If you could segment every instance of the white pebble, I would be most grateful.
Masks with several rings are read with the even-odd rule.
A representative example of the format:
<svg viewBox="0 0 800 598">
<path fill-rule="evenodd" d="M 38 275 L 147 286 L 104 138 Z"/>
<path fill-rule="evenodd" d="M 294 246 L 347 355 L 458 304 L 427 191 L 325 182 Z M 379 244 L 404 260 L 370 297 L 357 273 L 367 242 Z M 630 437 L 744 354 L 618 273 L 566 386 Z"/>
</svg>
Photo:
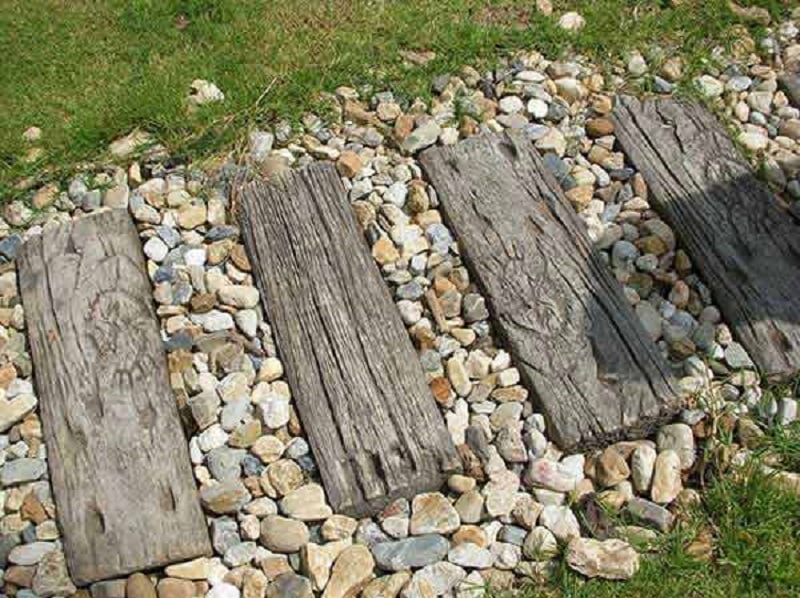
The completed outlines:
<svg viewBox="0 0 800 598">
<path fill-rule="evenodd" d="M 214 424 L 201 433 L 198 438 L 198 446 L 202 451 L 207 452 L 224 445 L 228 439 L 228 435 L 219 424 Z"/>
<path fill-rule="evenodd" d="M 165 243 L 159 237 L 151 237 L 145 244 L 143 249 L 146 256 L 155 262 L 159 263 L 167 256 L 169 249 Z"/>
<path fill-rule="evenodd" d="M 203 247 L 199 248 L 193 248 L 186 251 L 184 255 L 184 260 L 187 266 L 204 266 L 206 262 L 206 249 Z"/>
<path fill-rule="evenodd" d="M 533 98 L 528 102 L 527 106 L 527 110 L 530 115 L 535 118 L 540 119 L 544 118 L 548 112 L 548 106 L 546 102 L 542 100 L 537 98 Z"/>
<path fill-rule="evenodd" d="M 225 582 L 220 582 L 213 586 L 206 594 L 206 598 L 240 598 L 240 590 L 235 586 Z"/>
<path fill-rule="evenodd" d="M 515 96 L 507 96 L 502 98 L 499 102 L 499 107 L 502 112 L 509 114 L 517 113 L 523 110 L 524 106 L 523 102 L 519 97 Z"/>
</svg>

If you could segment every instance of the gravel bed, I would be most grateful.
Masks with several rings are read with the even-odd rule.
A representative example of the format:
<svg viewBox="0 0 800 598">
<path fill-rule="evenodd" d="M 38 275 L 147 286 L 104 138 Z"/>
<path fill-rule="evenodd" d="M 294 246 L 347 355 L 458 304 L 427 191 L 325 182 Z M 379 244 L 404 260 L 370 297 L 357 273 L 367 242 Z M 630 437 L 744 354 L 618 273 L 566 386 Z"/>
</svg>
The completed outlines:
<svg viewBox="0 0 800 598">
<path fill-rule="evenodd" d="M 556 62 L 530 51 L 502 61 L 486 74 L 469 67 L 433 82 L 435 97 L 429 104 L 400 102 L 390 93 L 340 87 L 327 97 L 332 118 L 304 117 L 302 132 L 280 122 L 270 131 L 252 131 L 244 160 L 230 160 L 212 174 L 174 161 L 157 145 L 132 162 L 129 156 L 150 139 L 139 131 L 114 142 L 109 151 L 127 166 L 93 166 L 77 173 L 65 187 L 53 183 L 31 191 L 29 201 L 7 204 L 0 227 L 0 487 L 0 565 L 4 594 L 24 598 L 75 594 L 61 551 L 13 258 L 22 240 L 46 227 L 102 208 L 128 208 L 138 225 L 163 333 L 172 384 L 185 425 L 194 472 L 216 555 L 90 587 L 93 598 L 207 598 L 483 596 L 485 583 L 501 588 L 545 580 L 563 553 L 569 566 L 588 577 L 630 578 L 653 539 L 670 529 L 685 507 L 700 499 L 692 481 L 704 464 L 703 451 L 716 450 L 713 426 L 732 430 L 741 455 L 758 440 L 764 423 L 789 424 L 797 415 L 796 397 L 764 400 L 751 359 L 735 339 L 672 230 L 649 204 L 647 185 L 618 148 L 609 116 L 615 91 L 632 82 L 649 80 L 658 93 L 671 93 L 683 74 L 678 58 L 659 60 L 637 54 L 607 74 L 579 57 Z M 316 160 L 334 161 L 347 187 L 353 210 L 418 353 L 433 394 L 464 463 L 464 475 L 453 475 L 442 490 L 395 502 L 374 518 L 357 521 L 330 509 L 263 312 L 233 213 L 233 181 L 253 172 L 269 176 Z M 428 185 L 413 155 L 423 148 L 503 128 L 519 130 L 540 150 L 647 330 L 673 368 L 689 398 L 679 417 L 651 438 L 614 444 L 602 451 L 565 455 L 549 441 L 547 427 L 520 382 L 514 362 L 494 333 L 486 303 L 461 260 L 457 241 L 442 220 L 435 191 Z M 800 215 L 800 74 L 800 45 L 795 21 L 773 27 L 765 41 L 742 40 L 735 53 L 692 83 L 727 118 L 777 193 Z M 217 86 L 195 80 L 192 104 L 225 100 Z M 630 525 L 614 525 L 603 509 L 621 511 Z"/>
</svg>

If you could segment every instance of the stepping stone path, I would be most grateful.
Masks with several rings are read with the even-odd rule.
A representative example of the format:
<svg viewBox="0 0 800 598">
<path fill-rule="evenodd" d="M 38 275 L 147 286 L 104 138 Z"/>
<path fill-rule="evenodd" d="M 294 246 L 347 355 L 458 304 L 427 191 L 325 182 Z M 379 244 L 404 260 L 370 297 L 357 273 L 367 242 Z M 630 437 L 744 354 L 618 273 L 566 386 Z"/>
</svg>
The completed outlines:
<svg viewBox="0 0 800 598">
<path fill-rule="evenodd" d="M 743 160 L 718 120 L 698 103 L 669 100 L 640 100 L 624 95 L 618 100 L 614 115 L 618 140 L 633 164 L 649 184 L 653 203 L 671 224 L 718 301 L 723 314 L 736 336 L 765 376 L 770 379 L 787 379 L 800 369 L 800 312 L 796 307 L 800 294 L 800 226 L 790 218 L 764 183 L 758 180 L 747 163 Z M 750 360 L 737 360 L 743 367 Z"/>
<path fill-rule="evenodd" d="M 243 209 L 242 228 L 255 273 L 286 369 L 290 386 L 319 465 L 328 497 L 336 512 L 360 516 L 373 515 L 397 497 L 411 498 L 423 491 L 439 489 L 449 475 L 462 467 L 427 384 L 405 329 L 360 234 L 335 167 L 320 163 L 270 182 L 253 183 L 242 192 Z"/>
<path fill-rule="evenodd" d="M 301 132 L 284 122 L 251 134 L 246 168 L 234 156 L 216 173 L 174 160 L 157 144 L 125 166 L 96 165 L 76 173 L 68 185 L 50 182 L 3 207 L 0 227 L 0 489 L 5 503 L 0 523 L 0 566 L 4 593 L 26 598 L 74 595 L 50 485 L 55 461 L 42 442 L 42 409 L 34 391 L 25 312 L 19 300 L 14 259 L 22 241 L 104 207 L 128 207 L 137 223 L 168 360 L 169 380 L 183 420 L 193 471 L 213 541 L 214 553 L 129 578 L 94 583 L 94 598 L 273 598 L 348 595 L 376 598 L 440 595 L 481 597 L 487 582 L 500 591 L 528 583 L 546 583 L 561 559 L 585 576 L 627 577 L 635 573 L 639 552 L 676 524 L 681 509 L 700 499 L 692 484 L 710 433 L 710 403 L 732 418 L 737 463 L 761 434 L 760 425 L 790 424 L 797 416 L 796 395 L 762 401 L 752 357 L 734 338 L 702 277 L 650 198 L 648 185 L 622 152 L 610 114 L 623 79 L 581 59 L 556 63 L 535 52 L 521 52 L 483 73 L 470 68 L 435 79 L 431 104 L 404 104 L 386 90 L 361 97 L 353 88 L 337 88 L 331 118 L 305 115 Z M 398 498 L 375 516 L 358 520 L 335 512 L 320 484 L 320 448 L 310 446 L 275 340 L 276 335 L 235 222 L 241 197 L 230 185 L 256 171 L 269 178 L 318 160 L 335 161 L 350 203 L 416 352 L 465 471 L 421 500 Z M 571 454 L 562 453 L 523 383 L 522 366 L 500 336 L 491 301 L 465 266 L 465 245 L 442 215 L 440 198 L 411 152 L 513 128 L 534 144 L 576 211 L 599 258 L 606 261 L 651 338 L 697 403 L 647 439 Z M 740 139 L 764 149 L 766 178 L 799 215 L 800 112 L 781 72 L 797 60 L 798 28 L 787 21 L 765 40 L 776 54 L 740 65 L 724 54 L 728 66 L 714 74 L 714 108 L 739 121 Z M 668 93 L 683 76 L 677 55 L 662 64 L 632 54 L 626 69 L 636 77 L 651 77 L 658 93 Z M 778 471 L 775 478 L 797 493 L 799 473 Z M 619 526 L 601 515 L 608 507 L 637 525 Z"/>
<path fill-rule="evenodd" d="M 640 436 L 672 416 L 679 406 L 677 383 L 629 305 L 607 266 L 600 261 L 559 186 L 529 142 L 521 136 L 506 133 L 480 136 L 449 147 L 433 148 L 423 153 L 420 161 L 438 194 L 445 217 L 459 239 L 465 258 L 487 297 L 494 320 L 515 359 L 521 363 L 520 373 L 547 421 L 548 429 L 563 449 L 585 448 L 625 436 Z"/>
<path fill-rule="evenodd" d="M 210 553 L 211 549 L 172 392 L 138 234 L 127 211 L 112 210 L 52 227 L 22 246 L 18 258 L 23 305 L 29 317 L 29 336 L 42 404 L 45 438 L 50 454 L 51 476 L 69 569 L 76 584 L 83 584 Z"/>
</svg>

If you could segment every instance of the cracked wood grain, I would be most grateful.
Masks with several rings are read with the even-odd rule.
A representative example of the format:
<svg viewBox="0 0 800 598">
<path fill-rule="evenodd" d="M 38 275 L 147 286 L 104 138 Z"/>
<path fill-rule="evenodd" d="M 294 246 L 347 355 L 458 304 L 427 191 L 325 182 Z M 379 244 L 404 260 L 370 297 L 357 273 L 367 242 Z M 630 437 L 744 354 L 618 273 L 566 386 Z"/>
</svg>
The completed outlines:
<svg viewBox="0 0 800 598">
<path fill-rule="evenodd" d="M 461 466 L 446 427 L 424 379 L 422 368 L 387 288 L 367 248 L 346 199 L 344 188 L 332 164 L 317 164 L 274 180 L 254 182 L 243 189 L 241 219 L 244 239 L 291 390 L 323 480 L 329 502 L 337 512 L 361 516 L 374 514 L 395 499 L 439 488 L 449 474 Z"/>
<path fill-rule="evenodd" d="M 793 376 L 800 367 L 800 228 L 765 185 L 757 179 L 747 163 L 739 154 L 722 126 L 713 115 L 699 104 L 669 100 L 640 101 L 630 97 L 620 97 L 613 113 L 617 137 L 632 164 L 641 172 L 649 187 L 649 200 L 673 228 L 712 293 L 727 323 L 767 379 L 780 380 Z"/>
<path fill-rule="evenodd" d="M 536 405 L 547 420 L 548 432 L 564 450 L 602 445 L 622 437 L 642 436 L 675 412 L 679 405 L 675 380 L 622 293 L 622 288 L 592 249 L 583 228 L 558 185 L 528 141 L 513 134 L 482 135 L 448 147 L 433 148 L 423 152 L 419 161 L 438 194 L 443 215 L 454 233 L 467 266 L 487 300 L 494 326 L 505 342 Z"/>
<path fill-rule="evenodd" d="M 54 496 L 69 570 L 74 581 L 81 585 L 211 553 L 209 539 L 193 478 L 188 449 L 168 379 L 167 367 L 138 233 L 126 210 L 105 211 L 52 227 L 24 243 L 18 255 L 19 283 L 25 312 Z"/>
</svg>

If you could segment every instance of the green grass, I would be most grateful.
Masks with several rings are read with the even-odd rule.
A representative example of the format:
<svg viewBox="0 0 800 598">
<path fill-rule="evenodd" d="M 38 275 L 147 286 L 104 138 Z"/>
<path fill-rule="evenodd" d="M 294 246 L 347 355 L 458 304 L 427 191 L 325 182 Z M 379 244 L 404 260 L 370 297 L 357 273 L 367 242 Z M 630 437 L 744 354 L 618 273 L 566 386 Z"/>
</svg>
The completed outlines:
<svg viewBox="0 0 800 598">
<path fill-rule="evenodd" d="M 618 582 L 585 579 L 570 570 L 565 563 L 560 563 L 552 583 L 546 587 L 531 587 L 521 594 L 522 598 L 636 598 L 640 597 L 679 598 L 691 597 L 718 598 L 794 597 L 800 595 L 800 497 L 779 489 L 761 469 L 757 459 L 740 471 L 717 478 L 702 492 L 702 504 L 674 531 L 662 538 L 655 553 L 643 555 L 639 572 L 630 581 Z M 794 470 L 800 450 L 800 426 L 795 425 L 781 431 L 771 430 L 765 437 L 763 450 L 780 457 L 785 468 Z M 689 549 L 691 543 L 703 529 L 710 534 L 712 551 L 710 560 L 697 559 Z"/>
<path fill-rule="evenodd" d="M 800 423 L 796 422 L 789 427 L 782 428 L 776 427 L 768 431 L 766 446 L 762 451 L 767 455 L 777 458 L 781 468 L 791 471 L 800 471 Z"/>
<path fill-rule="evenodd" d="M 633 48 L 652 49 L 656 44 L 684 54 L 690 74 L 704 63 L 713 44 L 732 40 L 726 33 L 736 21 L 724 0 L 685 3 L 679 9 L 659 1 L 593 0 L 554 2 L 557 11 L 576 8 L 586 17 L 587 26 L 577 35 L 559 30 L 554 19 L 535 13 L 533 0 L 436 0 L 392 1 L 278 0 L 3 0 L 0 21 L 0 194 L 9 195 L 12 183 L 24 174 L 38 174 L 97 157 L 112 139 L 139 126 L 154 132 L 175 154 L 198 158 L 230 147 L 248 127 L 286 117 L 296 120 L 313 105 L 317 92 L 334 90 L 339 85 L 369 85 L 376 89 L 394 89 L 403 100 L 428 95 L 430 80 L 436 74 L 455 72 L 464 64 L 492 64 L 498 55 L 532 47 L 554 57 L 571 48 L 606 64 Z M 226 93 L 226 102 L 189 115 L 184 104 L 189 84 L 196 77 L 213 81 Z M 27 148 L 20 135 L 30 125 L 42 127 L 44 157 L 32 165 L 20 160 Z M 435 50 L 437 59 L 423 67 L 407 68 L 397 54 L 400 49 Z M 770 7 L 776 16 L 786 11 L 782 1 L 756 2 Z"/>
</svg>

